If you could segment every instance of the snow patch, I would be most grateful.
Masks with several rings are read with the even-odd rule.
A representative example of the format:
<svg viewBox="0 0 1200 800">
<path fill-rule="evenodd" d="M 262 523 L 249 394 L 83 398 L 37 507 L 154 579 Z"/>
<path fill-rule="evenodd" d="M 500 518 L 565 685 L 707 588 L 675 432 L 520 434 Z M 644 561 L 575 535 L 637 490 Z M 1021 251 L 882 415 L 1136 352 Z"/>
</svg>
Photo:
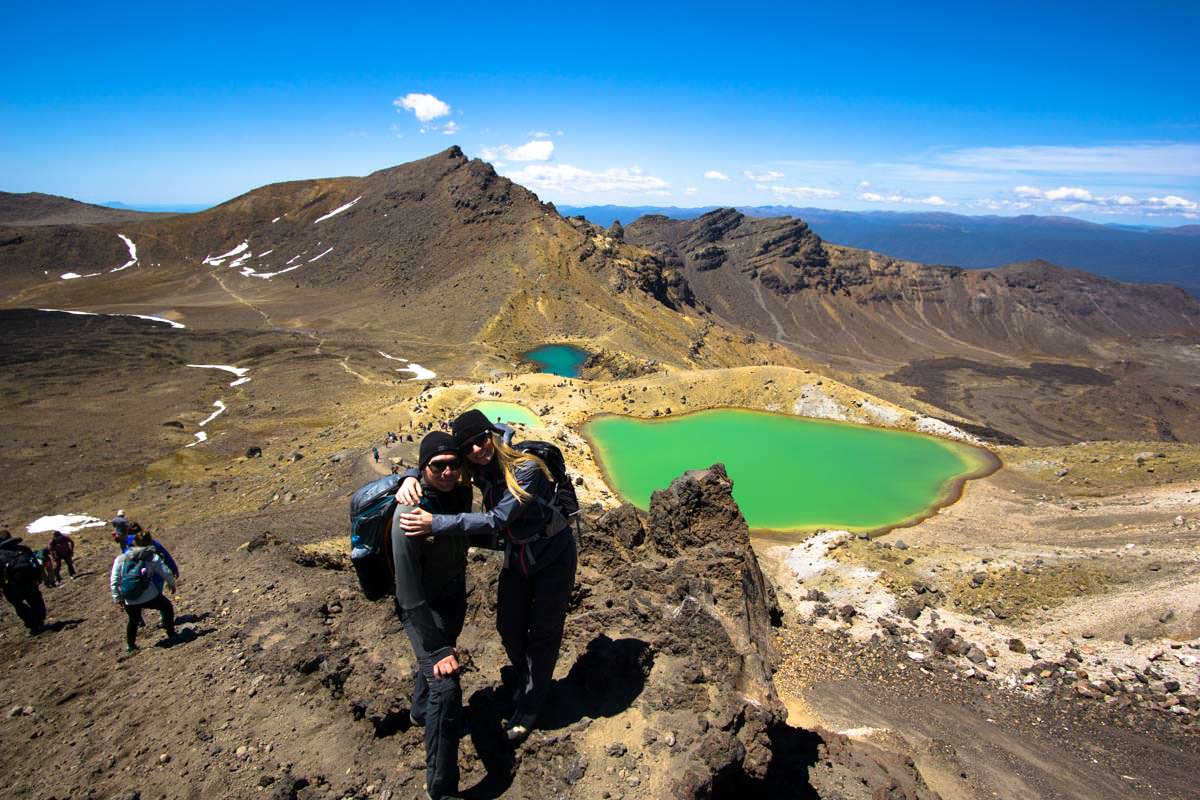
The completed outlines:
<svg viewBox="0 0 1200 800">
<path fill-rule="evenodd" d="M 164 323 L 176 329 L 185 329 L 186 325 L 161 317 L 149 315 L 127 314 L 113 314 L 109 316 L 124 316 L 137 318 L 151 321 Z"/>
<path fill-rule="evenodd" d="M 259 254 L 256 258 L 261 258 L 274 252 L 273 248 Z"/>
<path fill-rule="evenodd" d="M 73 272 L 67 272 L 59 276 L 63 280 L 71 280 L 83 278 L 99 276 L 101 273 L 98 272 L 85 274 L 81 274 Z"/>
<path fill-rule="evenodd" d="M 235 260 L 229 264 L 229 268 L 234 269 L 239 267 L 247 261 L 254 255 L 250 252 L 246 251 Z"/>
<path fill-rule="evenodd" d="M 226 253 L 216 256 L 209 256 L 202 260 L 202 264 L 214 266 L 221 266 L 225 260 L 231 257 L 237 256 L 248 250 L 248 240 L 245 240 L 234 248 Z"/>
<path fill-rule="evenodd" d="M 89 312 L 77 310 L 70 310 L 46 308 L 38 308 L 39 311 L 54 313 L 62 313 L 85 316 L 101 316 L 130 317 L 163 323 L 177 329 L 186 329 L 186 325 L 162 317 L 147 315 L 112 313 L 105 313 Z"/>
<path fill-rule="evenodd" d="M 334 249 L 332 246 L 327 249 L 321 253 L 308 260 L 308 263 L 312 263 L 326 255 Z"/>
<path fill-rule="evenodd" d="M 126 263 L 109 271 L 113 273 L 121 271 L 130 267 L 136 264 L 138 260 L 136 246 L 128 237 L 123 234 L 118 234 L 118 237 L 124 241 L 128 249 L 130 258 Z"/>
<path fill-rule="evenodd" d="M 277 216 L 277 217 L 271 220 L 272 224 L 276 223 L 282 218 L 281 216 Z"/>
<path fill-rule="evenodd" d="M 422 380 L 436 378 L 436 373 L 423 367 L 415 362 L 413 362 L 387 354 L 382 351 L 376 351 L 384 358 L 406 364 L 407 366 L 401 368 L 397 368 L 397 371 L 408 371 L 413 373 L 413 377 L 409 380 Z"/>
<path fill-rule="evenodd" d="M 202 421 L 199 424 L 200 427 L 204 427 L 208 423 L 224 412 L 227 408 L 225 404 L 220 400 L 216 400 L 212 405 L 218 409 L 215 411 Z"/>
<path fill-rule="evenodd" d="M 107 524 L 105 521 L 89 515 L 81 514 L 65 514 L 44 516 L 27 525 L 26 532 L 31 534 L 48 532 L 57 530 L 67 534 L 74 533 L 84 528 L 103 526 Z"/>
<path fill-rule="evenodd" d="M 202 443 L 208 439 L 208 435 L 205 431 L 200 431 L 195 433 L 196 441 L 185 446 L 190 448 Z"/>
<path fill-rule="evenodd" d="M 345 211 L 355 205 L 358 201 L 362 199 L 362 195 L 349 202 L 339 207 L 315 220 L 314 225 L 321 222 Z"/>
<path fill-rule="evenodd" d="M 187 364 L 184 366 L 195 368 L 215 369 L 225 371 L 235 375 L 238 379 L 229 384 L 231 388 L 248 382 L 252 379 L 244 376 L 249 372 L 249 368 L 244 368 L 225 365 L 195 364 Z"/>
</svg>

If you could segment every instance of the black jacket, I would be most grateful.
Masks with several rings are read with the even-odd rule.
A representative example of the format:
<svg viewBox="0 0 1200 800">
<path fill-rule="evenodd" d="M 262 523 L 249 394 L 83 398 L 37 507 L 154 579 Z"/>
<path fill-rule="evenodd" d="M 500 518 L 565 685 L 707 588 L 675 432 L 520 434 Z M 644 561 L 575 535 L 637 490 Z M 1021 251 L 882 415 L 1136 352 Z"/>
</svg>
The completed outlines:
<svg viewBox="0 0 1200 800">
<path fill-rule="evenodd" d="M 395 594 L 397 603 L 416 630 L 426 653 L 430 653 L 435 662 L 451 654 L 453 643 L 429 605 L 430 601 L 456 594 L 466 594 L 466 561 L 469 542 L 464 537 L 406 536 L 400 527 L 398 516 L 412 510 L 412 506 L 399 504 L 394 512 L 392 526 L 392 551 L 395 576 Z M 440 492 L 422 481 L 422 496 L 420 507 L 433 514 L 455 514 L 470 510 L 472 495 L 470 485 L 459 485 L 449 492 Z"/>
</svg>

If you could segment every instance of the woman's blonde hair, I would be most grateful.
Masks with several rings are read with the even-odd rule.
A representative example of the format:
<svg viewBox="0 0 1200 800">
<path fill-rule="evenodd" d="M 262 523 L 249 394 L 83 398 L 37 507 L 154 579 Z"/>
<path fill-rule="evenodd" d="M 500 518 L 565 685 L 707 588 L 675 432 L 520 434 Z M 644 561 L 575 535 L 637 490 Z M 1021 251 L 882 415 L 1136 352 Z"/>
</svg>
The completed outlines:
<svg viewBox="0 0 1200 800">
<path fill-rule="evenodd" d="M 529 453 L 522 452 L 504 443 L 501 436 L 492 433 L 492 441 L 503 472 L 506 485 L 511 494 L 516 497 L 522 502 L 528 501 L 532 495 L 518 484 L 515 475 L 517 468 L 526 463 L 533 463 L 539 468 L 549 481 L 553 482 L 553 476 L 549 468 L 541 458 Z"/>
</svg>

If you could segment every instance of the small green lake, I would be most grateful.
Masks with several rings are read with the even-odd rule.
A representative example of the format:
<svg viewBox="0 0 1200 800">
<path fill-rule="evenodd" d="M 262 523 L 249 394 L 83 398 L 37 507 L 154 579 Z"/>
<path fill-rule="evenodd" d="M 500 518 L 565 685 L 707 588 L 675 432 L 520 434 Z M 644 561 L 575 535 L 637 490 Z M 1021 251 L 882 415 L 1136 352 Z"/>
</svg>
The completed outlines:
<svg viewBox="0 0 1200 800">
<path fill-rule="evenodd" d="M 589 356 L 588 352 L 570 345 L 557 344 L 553 345 L 544 345 L 522 354 L 523 359 L 537 363 L 540 367 L 540 371 L 565 377 L 575 378 L 579 376 L 583 364 Z"/>
<path fill-rule="evenodd" d="M 646 420 L 614 415 L 595 416 L 583 428 L 611 488 L 639 508 L 647 509 L 652 491 L 666 487 L 680 473 L 722 462 L 734 484 L 734 495 L 751 529 L 800 530 L 822 527 L 867 531 L 913 523 L 960 497 L 963 481 L 992 473 L 1000 462 L 987 450 L 921 434 L 741 409 L 713 409 L 665 419 Z"/>
<path fill-rule="evenodd" d="M 538 427 L 540 423 L 539 419 L 533 412 L 521 405 L 514 403 L 498 401 L 481 401 L 471 406 L 471 408 L 482 412 L 489 420 L 507 423 L 519 423 L 529 427 Z"/>
</svg>

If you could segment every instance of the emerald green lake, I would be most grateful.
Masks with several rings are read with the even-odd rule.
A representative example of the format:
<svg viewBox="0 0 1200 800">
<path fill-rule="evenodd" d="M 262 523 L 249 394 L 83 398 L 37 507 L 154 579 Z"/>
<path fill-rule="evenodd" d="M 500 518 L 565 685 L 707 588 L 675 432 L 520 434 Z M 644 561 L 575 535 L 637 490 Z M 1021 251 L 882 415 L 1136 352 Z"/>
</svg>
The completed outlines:
<svg viewBox="0 0 1200 800">
<path fill-rule="evenodd" d="M 540 367 L 540 371 L 566 377 L 574 378 L 579 376 L 582 366 L 590 354 L 579 348 L 568 345 L 545 345 L 529 351 L 522 354 L 522 358 L 537 363 Z"/>
<path fill-rule="evenodd" d="M 531 427 L 536 427 L 540 425 L 538 417 L 530 410 L 518 404 L 498 401 L 482 401 L 475 404 L 470 408 L 481 411 L 489 420 L 510 423 L 515 422 Z"/>
<path fill-rule="evenodd" d="M 723 463 L 734 484 L 734 495 L 751 529 L 791 530 L 823 528 L 874 530 L 915 522 L 958 497 L 964 480 L 989 474 L 1000 464 L 987 450 L 920 434 L 740 409 L 715 409 L 665 419 L 647 420 L 611 415 L 594 417 L 583 428 L 612 489 L 641 509 L 647 509 L 652 491 L 664 488 L 684 471 Z"/>
</svg>

